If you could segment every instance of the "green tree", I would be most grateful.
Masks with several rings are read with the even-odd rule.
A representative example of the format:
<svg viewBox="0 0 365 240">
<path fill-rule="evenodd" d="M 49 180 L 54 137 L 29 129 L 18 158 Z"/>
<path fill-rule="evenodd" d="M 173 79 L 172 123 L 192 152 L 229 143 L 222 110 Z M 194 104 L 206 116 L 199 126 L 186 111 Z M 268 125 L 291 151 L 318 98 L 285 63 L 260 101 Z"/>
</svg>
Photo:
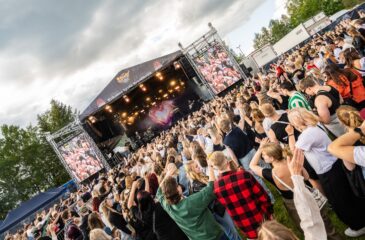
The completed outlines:
<svg viewBox="0 0 365 240">
<path fill-rule="evenodd" d="M 70 107 L 56 101 L 52 100 L 50 109 L 42 114 L 38 115 L 38 122 L 37 126 L 30 126 L 22 129 L 18 126 L 8 125 L 4 125 L 0 127 L 1 132 L 0 137 L 0 220 L 6 217 L 7 212 L 15 207 L 21 202 L 27 200 L 38 193 L 53 187 L 59 186 L 69 180 L 69 176 L 63 167 L 53 150 L 45 139 L 45 132 L 53 133 L 71 122 L 76 116 L 76 112 Z"/>
</svg>

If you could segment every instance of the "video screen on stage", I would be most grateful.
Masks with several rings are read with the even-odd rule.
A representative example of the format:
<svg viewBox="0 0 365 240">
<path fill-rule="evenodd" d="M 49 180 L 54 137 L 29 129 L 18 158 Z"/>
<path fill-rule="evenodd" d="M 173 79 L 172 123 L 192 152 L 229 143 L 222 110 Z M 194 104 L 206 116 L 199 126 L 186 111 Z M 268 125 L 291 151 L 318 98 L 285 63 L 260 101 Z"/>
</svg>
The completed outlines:
<svg viewBox="0 0 365 240">
<path fill-rule="evenodd" d="M 214 43 L 216 44 L 210 48 L 206 51 L 193 59 L 198 69 L 210 86 L 215 94 L 217 94 L 223 91 L 227 88 L 235 83 L 242 78 L 241 74 L 237 68 L 230 59 L 225 47 L 218 43 Z"/>
<path fill-rule="evenodd" d="M 77 181 L 81 182 L 99 171 L 104 167 L 101 161 L 98 157 L 91 145 L 88 139 L 83 132 L 60 147 L 59 149 L 68 167 L 71 171 L 77 180 Z"/>
</svg>

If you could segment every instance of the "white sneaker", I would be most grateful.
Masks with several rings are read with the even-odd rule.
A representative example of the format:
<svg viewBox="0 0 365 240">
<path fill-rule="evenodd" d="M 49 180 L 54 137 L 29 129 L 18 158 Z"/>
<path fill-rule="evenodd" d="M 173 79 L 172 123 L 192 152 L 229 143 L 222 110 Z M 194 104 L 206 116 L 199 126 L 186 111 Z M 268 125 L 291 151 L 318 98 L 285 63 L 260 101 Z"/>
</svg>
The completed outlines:
<svg viewBox="0 0 365 240">
<path fill-rule="evenodd" d="M 361 236 L 365 234 L 365 227 L 362 228 L 356 231 L 351 229 L 352 228 L 347 228 L 344 233 L 345 233 L 346 236 L 353 237 L 357 237 Z"/>
</svg>

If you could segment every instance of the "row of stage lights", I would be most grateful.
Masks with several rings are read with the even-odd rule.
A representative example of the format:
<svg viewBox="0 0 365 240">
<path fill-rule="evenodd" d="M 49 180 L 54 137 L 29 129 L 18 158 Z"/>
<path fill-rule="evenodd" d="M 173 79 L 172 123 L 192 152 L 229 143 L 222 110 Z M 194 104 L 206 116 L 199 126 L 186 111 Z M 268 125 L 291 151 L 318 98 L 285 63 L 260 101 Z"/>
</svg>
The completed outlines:
<svg viewBox="0 0 365 240">
<path fill-rule="evenodd" d="M 170 94 L 173 94 L 174 91 L 179 92 L 180 90 L 185 84 L 182 80 L 179 85 L 176 80 L 171 80 L 169 84 L 171 88 L 167 90 L 166 94 L 161 88 L 158 92 L 163 96 L 157 98 L 151 103 L 152 100 L 151 97 L 146 97 L 145 102 L 146 100 L 147 104 L 145 107 L 155 106 L 157 101 L 165 99 L 168 99 Z M 143 114 L 145 111 L 143 108 L 142 110 L 134 112 L 132 115 L 127 118 L 127 112 L 124 112 L 120 115 L 123 120 L 123 123 L 132 123 L 134 122 L 134 118 L 138 116 L 139 114 Z M 104 108 L 105 112 L 113 113 L 113 109 L 110 105 L 106 105 Z M 126 95 L 122 97 L 125 103 L 129 103 L 131 102 L 130 98 Z M 147 92 L 147 88 L 144 84 L 140 84 L 139 87 L 143 92 Z M 95 123 L 97 119 L 96 118 L 95 116 L 91 116 L 88 118 L 91 123 Z M 155 74 L 158 75 L 159 72 Z M 162 79 L 162 74 L 161 77 Z"/>
</svg>

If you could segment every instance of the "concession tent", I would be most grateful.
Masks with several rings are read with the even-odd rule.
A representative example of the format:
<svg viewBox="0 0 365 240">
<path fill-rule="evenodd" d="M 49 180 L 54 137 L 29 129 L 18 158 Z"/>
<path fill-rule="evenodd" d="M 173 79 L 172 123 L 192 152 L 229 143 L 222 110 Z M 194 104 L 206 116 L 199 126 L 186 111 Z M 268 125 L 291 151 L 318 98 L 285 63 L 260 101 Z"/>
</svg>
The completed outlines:
<svg viewBox="0 0 365 240">
<path fill-rule="evenodd" d="M 112 80 L 101 92 L 81 114 L 79 118 L 82 121 L 89 116 L 93 114 L 101 109 L 107 104 L 111 103 L 115 101 L 134 87 L 139 84 L 143 82 L 152 76 L 155 72 L 163 69 L 184 54 L 180 51 L 177 51 L 170 54 L 154 59 L 120 71 Z"/>
<path fill-rule="evenodd" d="M 6 232 L 10 230 L 18 224 L 25 220 L 41 209 L 45 207 L 51 203 L 59 199 L 67 190 L 67 186 L 62 186 L 60 187 L 51 189 L 45 192 L 39 194 L 27 201 L 20 204 L 20 206 L 8 213 L 8 214 L 0 226 L 0 236 Z"/>
</svg>

